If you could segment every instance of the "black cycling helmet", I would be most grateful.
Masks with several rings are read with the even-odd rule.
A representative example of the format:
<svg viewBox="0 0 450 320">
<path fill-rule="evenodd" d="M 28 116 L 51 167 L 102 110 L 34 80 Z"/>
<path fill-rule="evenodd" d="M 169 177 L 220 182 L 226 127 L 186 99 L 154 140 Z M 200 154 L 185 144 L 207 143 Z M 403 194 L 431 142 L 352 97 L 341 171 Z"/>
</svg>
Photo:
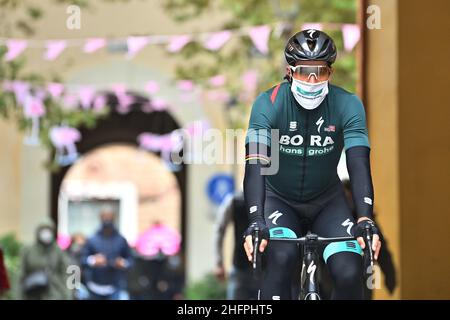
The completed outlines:
<svg viewBox="0 0 450 320">
<path fill-rule="evenodd" d="M 309 30 L 304 30 L 297 33 L 288 40 L 285 49 L 285 57 L 288 64 L 294 66 L 299 61 L 312 60 L 327 61 L 328 65 L 333 64 L 336 59 L 337 53 L 336 47 L 333 40 L 324 32 L 313 29 L 307 29 Z"/>
</svg>

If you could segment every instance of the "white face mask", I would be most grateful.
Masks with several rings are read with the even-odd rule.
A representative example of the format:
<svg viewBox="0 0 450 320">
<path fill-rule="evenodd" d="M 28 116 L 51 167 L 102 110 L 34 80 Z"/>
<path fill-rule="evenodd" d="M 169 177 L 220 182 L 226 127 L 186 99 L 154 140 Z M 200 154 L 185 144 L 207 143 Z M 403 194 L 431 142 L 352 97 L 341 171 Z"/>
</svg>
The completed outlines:
<svg viewBox="0 0 450 320">
<path fill-rule="evenodd" d="M 49 229 L 42 229 L 39 234 L 39 239 L 42 243 L 47 245 L 52 243 L 54 241 L 54 237 L 52 231 Z"/>
<path fill-rule="evenodd" d="M 328 93 L 328 80 L 323 82 L 315 83 L 311 83 L 305 82 L 292 78 L 291 90 L 297 102 L 305 109 L 310 110 L 317 108 L 321 104 L 325 97 Z"/>
</svg>

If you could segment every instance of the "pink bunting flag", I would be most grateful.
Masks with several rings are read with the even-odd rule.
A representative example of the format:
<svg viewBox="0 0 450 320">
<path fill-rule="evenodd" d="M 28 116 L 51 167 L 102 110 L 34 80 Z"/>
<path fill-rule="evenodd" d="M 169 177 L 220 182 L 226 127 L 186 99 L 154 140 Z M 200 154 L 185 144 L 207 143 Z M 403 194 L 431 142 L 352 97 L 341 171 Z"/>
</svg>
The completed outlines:
<svg viewBox="0 0 450 320">
<path fill-rule="evenodd" d="M 25 40 L 11 39 L 6 41 L 7 51 L 7 52 L 4 58 L 5 61 L 9 61 L 13 60 L 21 54 L 27 47 L 27 41 Z"/>
<path fill-rule="evenodd" d="M 230 39 L 232 34 L 230 31 L 226 30 L 225 31 L 217 32 L 210 35 L 203 45 L 206 49 L 214 51 L 218 50 Z"/>
<path fill-rule="evenodd" d="M 47 86 L 47 90 L 54 99 L 56 99 L 60 97 L 64 90 L 64 85 L 60 83 L 48 83 Z"/>
<path fill-rule="evenodd" d="M 217 75 L 212 77 L 208 79 L 209 84 L 215 87 L 223 86 L 224 85 L 226 81 L 226 77 L 223 75 Z"/>
<path fill-rule="evenodd" d="M 106 98 L 104 95 L 100 95 L 96 97 L 95 97 L 94 101 L 93 108 L 95 112 L 102 112 L 106 105 Z"/>
<path fill-rule="evenodd" d="M 304 23 L 302 26 L 302 30 L 309 30 L 311 29 L 318 30 L 322 31 L 323 29 L 323 25 L 320 23 Z"/>
<path fill-rule="evenodd" d="M 255 46 L 262 54 L 266 54 L 269 52 L 268 43 L 271 30 L 270 26 L 266 25 L 262 25 L 264 26 L 259 26 L 250 28 L 249 33 L 248 33 L 252 41 Z"/>
<path fill-rule="evenodd" d="M 360 29 L 358 25 L 354 24 L 344 24 L 342 27 L 343 36 L 344 44 L 344 49 L 348 52 L 352 51 L 355 46 L 358 42 L 360 38 Z"/>
<path fill-rule="evenodd" d="M 131 111 L 131 106 L 135 101 L 134 97 L 131 96 L 127 94 L 121 94 L 117 96 L 119 104 L 118 105 L 116 110 L 121 114 L 125 114 Z"/>
<path fill-rule="evenodd" d="M 151 103 L 152 108 L 156 111 L 162 111 L 167 109 L 168 107 L 168 105 L 166 101 L 160 98 L 156 98 L 152 100 Z"/>
<path fill-rule="evenodd" d="M 177 86 L 180 90 L 185 91 L 189 91 L 193 90 L 194 86 L 194 82 L 191 80 L 181 80 L 177 82 Z"/>
<path fill-rule="evenodd" d="M 87 87 L 84 87 L 80 88 L 78 93 L 79 97 L 80 103 L 83 109 L 87 109 L 90 108 L 91 105 L 94 98 L 95 92 L 95 90 L 91 87 L 85 86 Z"/>
<path fill-rule="evenodd" d="M 155 81 L 150 81 L 146 83 L 144 87 L 145 91 L 146 91 L 151 95 L 152 95 L 156 93 L 160 90 L 160 88 L 159 84 Z"/>
<path fill-rule="evenodd" d="M 47 41 L 47 49 L 44 55 L 44 59 L 49 61 L 54 60 L 59 56 L 66 47 L 67 44 L 65 40 L 56 40 L 54 41 Z"/>
<path fill-rule="evenodd" d="M 83 52 L 88 53 L 92 53 L 102 48 L 107 45 L 106 39 L 102 38 L 91 38 L 86 41 L 83 48 Z"/>
<path fill-rule="evenodd" d="M 173 53 L 178 52 L 186 45 L 190 42 L 191 42 L 192 37 L 189 35 L 181 35 L 179 36 L 173 36 L 170 41 L 167 47 L 167 49 L 168 51 Z"/>
<path fill-rule="evenodd" d="M 147 37 L 128 37 L 127 40 L 128 53 L 127 54 L 127 59 L 131 59 L 135 57 L 136 54 L 146 46 L 149 42 L 149 38 Z"/>
</svg>

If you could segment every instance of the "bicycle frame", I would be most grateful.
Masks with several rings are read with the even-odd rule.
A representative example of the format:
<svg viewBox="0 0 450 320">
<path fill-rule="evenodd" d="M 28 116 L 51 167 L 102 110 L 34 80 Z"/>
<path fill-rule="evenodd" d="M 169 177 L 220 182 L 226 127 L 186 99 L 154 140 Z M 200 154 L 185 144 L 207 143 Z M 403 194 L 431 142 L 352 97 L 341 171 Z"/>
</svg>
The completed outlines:
<svg viewBox="0 0 450 320">
<path fill-rule="evenodd" d="M 293 242 L 303 246 L 303 257 L 301 273 L 300 291 L 299 300 L 321 300 L 319 289 L 318 277 L 319 267 L 319 258 L 317 252 L 318 247 L 323 244 L 340 241 L 350 241 L 356 239 L 353 237 L 344 237 L 324 238 L 312 233 L 308 232 L 306 236 L 299 238 L 270 238 L 271 241 Z"/>
</svg>

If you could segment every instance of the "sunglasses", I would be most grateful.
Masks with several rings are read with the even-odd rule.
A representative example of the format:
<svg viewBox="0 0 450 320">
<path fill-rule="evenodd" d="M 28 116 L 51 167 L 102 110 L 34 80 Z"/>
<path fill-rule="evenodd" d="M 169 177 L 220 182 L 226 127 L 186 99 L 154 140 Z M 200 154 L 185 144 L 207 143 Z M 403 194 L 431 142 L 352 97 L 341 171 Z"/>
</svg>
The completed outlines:
<svg viewBox="0 0 450 320">
<path fill-rule="evenodd" d="M 328 79 L 330 74 L 330 70 L 328 66 L 318 65 L 298 65 L 294 67 L 293 66 L 289 66 L 292 71 L 295 78 L 302 81 L 306 81 L 310 80 L 311 76 L 315 77 L 317 81 L 324 81 Z"/>
</svg>

